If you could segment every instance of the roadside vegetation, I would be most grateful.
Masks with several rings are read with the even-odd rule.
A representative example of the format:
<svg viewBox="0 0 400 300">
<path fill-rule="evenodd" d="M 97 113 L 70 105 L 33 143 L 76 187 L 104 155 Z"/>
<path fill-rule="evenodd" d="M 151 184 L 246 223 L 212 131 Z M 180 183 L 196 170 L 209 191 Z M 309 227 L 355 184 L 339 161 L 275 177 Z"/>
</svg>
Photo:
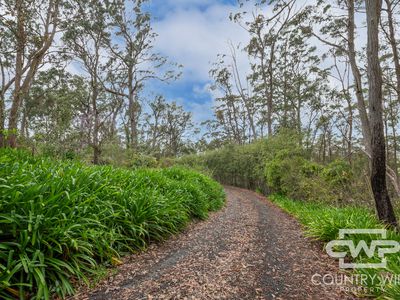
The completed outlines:
<svg viewBox="0 0 400 300">
<path fill-rule="evenodd" d="M 386 226 L 376 218 L 373 198 L 370 187 L 368 173 L 365 169 L 366 160 L 363 155 L 354 155 L 351 162 L 341 159 L 339 155 L 324 163 L 318 162 L 318 158 L 311 150 L 299 145 L 299 137 L 295 132 L 285 131 L 271 138 L 262 140 L 246 145 L 229 145 L 218 150 L 211 151 L 198 155 L 185 156 L 177 160 L 177 164 L 190 167 L 211 175 L 216 179 L 226 184 L 256 190 L 267 195 L 277 205 L 292 215 L 303 224 L 308 235 L 325 243 L 329 242 L 338 238 L 339 229 L 354 229 L 359 228 L 366 229 L 385 228 Z M 369 296 L 395 298 L 400 294 L 399 285 L 379 281 L 380 275 L 389 274 L 400 274 L 399 262 L 400 254 L 387 255 L 388 261 L 388 269 L 361 269 L 360 273 L 377 276 L 374 283 L 371 279 L 367 281 L 369 287 L 373 287 Z M 369 235 L 356 235 L 353 239 L 356 244 L 362 239 L 368 242 L 377 237 Z M 390 230 L 387 238 L 400 241 L 400 235 Z M 357 259 L 366 260 L 366 256 L 361 256 Z M 376 256 L 370 262 L 381 259 Z"/>
<path fill-rule="evenodd" d="M 66 161 L 54 161 L 50 159 L 33 157 L 25 152 L 3 149 L 0 153 L 0 299 L 49 299 L 55 294 L 64 297 L 73 293 L 73 284 L 79 280 L 87 281 L 88 276 L 95 276 L 99 265 L 119 264 L 122 255 L 144 249 L 152 241 L 159 241 L 182 230 L 192 218 L 203 219 L 207 218 L 208 212 L 221 208 L 224 203 L 224 194 L 221 186 L 205 176 L 183 168 L 153 169 L 139 169 L 135 170 L 119 169 L 107 166 L 89 166 L 78 162 Z"/>
<path fill-rule="evenodd" d="M 222 183 L 255 190 L 259 190 L 266 194 L 277 193 L 295 199 L 321 201 L 332 204 L 340 205 L 355 204 L 373 207 L 373 199 L 370 191 L 369 176 L 365 166 L 367 159 L 362 154 L 354 155 L 351 162 L 342 158 L 339 153 L 334 153 L 325 163 L 321 161 L 317 153 L 311 148 L 307 148 L 298 142 L 303 138 L 294 131 L 283 131 L 271 138 L 263 139 L 247 145 L 229 145 L 216 150 L 205 152 L 201 154 L 184 156 L 176 160 L 176 163 L 206 172 Z"/>
<path fill-rule="evenodd" d="M 271 201 L 292 215 L 304 225 L 308 236 L 327 243 L 338 238 L 338 233 L 340 229 L 371 229 L 386 228 L 383 224 L 379 222 L 373 212 L 363 207 L 350 206 L 344 207 L 337 207 L 320 202 L 312 201 L 313 202 L 296 201 L 281 195 L 276 194 L 269 197 Z M 369 289 L 369 293 L 359 293 L 358 296 L 373 296 L 382 299 L 397 299 L 400 292 L 399 286 L 396 282 L 396 276 L 400 276 L 400 269 L 399 265 L 400 259 L 400 253 L 386 255 L 387 261 L 387 269 L 358 269 L 359 274 L 366 274 L 366 285 Z M 357 245 L 360 240 L 364 240 L 368 245 L 377 236 L 365 235 L 348 236 L 347 238 L 351 238 Z M 382 259 L 376 256 L 369 260 L 364 254 L 357 258 L 355 262 L 380 262 Z M 400 241 L 400 235 L 393 231 L 388 231 L 387 239 Z"/>
</svg>

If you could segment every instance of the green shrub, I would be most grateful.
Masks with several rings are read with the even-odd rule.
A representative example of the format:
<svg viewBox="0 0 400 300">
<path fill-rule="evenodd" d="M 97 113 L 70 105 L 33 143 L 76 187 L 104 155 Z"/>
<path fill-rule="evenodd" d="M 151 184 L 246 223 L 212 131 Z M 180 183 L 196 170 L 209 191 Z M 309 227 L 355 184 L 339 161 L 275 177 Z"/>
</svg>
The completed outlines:
<svg viewBox="0 0 400 300">
<path fill-rule="evenodd" d="M 159 165 L 156 158 L 155 158 L 151 156 L 140 154 L 133 154 L 131 160 L 130 158 L 130 162 L 129 166 L 135 169 L 136 168 L 157 168 Z"/>
<path fill-rule="evenodd" d="M 301 170 L 302 174 L 308 178 L 310 178 L 320 176 L 321 173 L 324 168 L 320 164 L 310 161 L 306 161 L 308 160 L 304 161 Z"/>
<path fill-rule="evenodd" d="M 332 201 L 333 198 L 321 175 L 323 168 L 323 166 L 305 159 L 304 155 L 298 148 L 294 148 L 293 151 L 286 149 L 278 152 L 272 160 L 268 161 L 265 166 L 265 177 L 269 188 L 273 192 L 288 196 L 288 197 L 303 200 L 309 200 Z"/>
<path fill-rule="evenodd" d="M 209 174 L 223 184 L 238 186 L 251 189 L 255 189 L 258 187 L 262 189 L 265 185 L 264 174 L 265 146 L 265 141 L 262 140 L 253 144 L 239 146 L 237 145 L 228 145 L 221 149 L 207 152 L 197 155 L 187 155 L 175 160 L 175 164 L 184 166 L 203 172 L 201 173 Z"/>
<path fill-rule="evenodd" d="M 347 204 L 363 203 L 365 205 L 371 205 L 371 196 L 365 158 L 356 154 L 352 155 L 352 165 L 343 160 L 335 160 L 326 165 L 311 160 L 313 149 L 308 149 L 299 142 L 305 139 L 300 137 L 297 133 L 289 130 L 282 130 L 274 136 L 244 145 L 227 145 L 219 149 L 195 155 L 188 155 L 175 160 L 175 164 L 186 166 L 212 176 L 221 183 L 261 191 L 265 194 L 278 193 L 285 195 L 291 198 L 306 201 L 322 201 L 328 203 L 334 203 L 339 206 Z M 332 153 L 331 158 L 338 157 Z"/>
<path fill-rule="evenodd" d="M 305 162 L 304 158 L 297 156 L 286 156 L 286 153 L 279 153 L 274 159 L 266 163 L 265 171 L 266 173 L 266 180 L 269 187 L 273 192 L 277 192 L 286 195 L 291 195 L 295 196 L 299 191 L 301 187 L 301 179 L 303 166 Z"/>
<path fill-rule="evenodd" d="M 327 183 L 331 185 L 333 187 L 346 187 L 350 184 L 353 179 L 353 173 L 351 169 L 351 166 L 346 162 L 342 160 L 335 160 L 324 167 L 322 174 Z"/>
<path fill-rule="evenodd" d="M 161 170 L 151 169 L 141 169 L 134 171 L 105 167 L 88 166 L 75 162 L 56 162 L 43 158 L 35 158 L 23 152 L 1 149 L 0 154 L 0 298 L 5 299 L 21 298 L 40 299 L 49 299 L 53 293 L 63 297 L 73 294 L 72 282 L 77 279 L 86 281 L 87 275 L 95 273 L 99 263 L 109 264 L 119 260 L 120 255 L 145 248 L 149 242 L 166 238 L 184 228 L 192 217 L 207 218 L 207 211 L 219 209 L 224 203 L 224 194 L 221 186 L 208 178 L 193 171 L 177 168 Z"/>
</svg>

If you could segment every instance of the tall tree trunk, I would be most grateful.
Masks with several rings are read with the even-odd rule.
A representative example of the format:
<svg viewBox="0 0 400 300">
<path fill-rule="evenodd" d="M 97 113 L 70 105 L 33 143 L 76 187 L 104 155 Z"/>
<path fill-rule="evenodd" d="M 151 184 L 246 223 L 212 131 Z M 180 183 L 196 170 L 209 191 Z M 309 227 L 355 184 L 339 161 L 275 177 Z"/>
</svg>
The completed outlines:
<svg viewBox="0 0 400 300">
<path fill-rule="evenodd" d="M 129 126 L 130 136 L 129 141 L 130 139 L 129 147 L 135 151 L 137 150 L 138 137 L 137 136 L 137 117 L 136 113 L 137 107 L 135 96 L 135 89 L 133 81 L 133 76 L 134 72 L 133 70 L 133 66 L 129 66 L 128 71 L 128 110 Z"/>
<path fill-rule="evenodd" d="M 368 39 L 367 49 L 368 65 L 369 96 L 370 110 L 370 121 L 372 126 L 371 153 L 371 185 L 373 192 L 377 211 L 379 219 L 389 225 L 397 227 L 397 222 L 388 192 L 386 182 L 386 164 L 385 141 L 383 123 L 383 111 L 382 80 L 382 74 L 379 59 L 379 22 L 382 4 L 380 0 L 366 0 Z"/>
<path fill-rule="evenodd" d="M 389 135 L 388 131 L 389 129 L 388 122 L 388 118 L 386 113 L 385 112 L 383 120 L 384 128 L 384 137 L 387 137 L 385 138 L 386 156 L 386 161 L 388 161 L 390 163 L 389 140 Z"/>
<path fill-rule="evenodd" d="M 93 164 L 98 165 L 100 162 L 100 157 L 101 153 L 99 137 L 100 125 L 100 119 L 99 112 L 97 106 L 98 91 L 97 80 L 95 79 L 92 85 L 93 92 L 92 93 L 92 111 L 94 120 L 93 121 L 93 135 L 92 139 L 93 157 Z"/>
<path fill-rule="evenodd" d="M 397 158 L 398 160 L 397 149 L 397 134 L 396 130 L 395 121 L 397 117 L 394 112 L 393 109 L 393 103 L 390 103 L 390 110 L 391 126 L 393 138 L 393 157 L 394 161 L 393 164 L 394 172 L 395 172 L 397 179 L 399 176 L 398 167 L 398 163 Z"/>
<path fill-rule="evenodd" d="M 4 96 L 1 92 L 0 97 L 0 148 L 5 147 L 5 105 Z"/>
<path fill-rule="evenodd" d="M 273 42 L 271 46 L 270 53 L 269 63 L 268 68 L 269 85 L 268 89 L 267 106 L 267 114 L 268 132 L 268 136 L 271 137 L 273 133 L 272 127 L 273 119 L 272 121 L 273 113 L 273 95 L 274 91 L 273 72 L 273 67 L 275 59 L 275 42 Z"/>
<path fill-rule="evenodd" d="M 128 110 L 129 126 L 129 133 L 130 137 L 129 138 L 130 142 L 129 146 L 132 150 L 136 151 L 137 145 L 136 126 L 136 122 L 135 105 L 135 100 L 133 99 L 133 95 L 130 95 L 129 100 Z"/>
<path fill-rule="evenodd" d="M 392 1 L 390 0 L 385 0 L 387 7 L 388 22 L 389 32 L 387 35 L 390 44 L 392 49 L 393 56 L 393 60 L 395 68 L 397 87 L 397 97 L 399 104 L 400 102 L 400 64 L 398 48 L 397 41 L 395 35 L 394 21 L 393 16 L 393 12 Z"/>
<path fill-rule="evenodd" d="M 394 171 L 398 179 L 399 176 L 398 169 L 398 165 L 397 144 L 397 138 L 396 129 L 394 125 L 392 125 L 393 143 L 393 158 L 394 160 L 393 165 Z"/>
<path fill-rule="evenodd" d="M 353 129 L 353 109 L 351 104 L 351 100 L 349 98 L 348 104 L 349 116 L 348 120 L 349 126 L 349 130 L 347 140 L 347 153 L 350 166 L 352 163 L 352 147 Z"/>
<path fill-rule="evenodd" d="M 284 111 L 283 120 L 283 127 L 285 128 L 289 128 L 288 115 L 288 111 L 289 107 L 287 93 L 288 88 L 287 63 L 287 55 L 285 55 L 283 56 L 284 60 L 284 67 L 283 78 L 284 76 L 283 83 L 283 91 L 282 89 L 283 97 L 283 107 Z M 288 52 L 287 51 L 287 45 L 288 41 L 286 39 L 285 44 L 284 53 Z"/>
<path fill-rule="evenodd" d="M 24 15 L 23 0 L 16 0 L 15 7 L 16 12 L 17 16 L 17 28 L 16 39 L 17 37 L 16 45 L 17 43 L 15 66 L 15 79 L 14 88 L 13 99 L 10 111 L 8 129 L 8 145 L 12 148 L 16 148 L 16 140 L 19 106 L 20 108 L 22 97 L 21 88 L 21 84 L 23 72 L 23 61 L 25 45 L 25 20 Z"/>
<path fill-rule="evenodd" d="M 21 121 L 20 134 L 22 138 L 26 138 L 27 137 L 26 133 L 27 129 L 27 112 L 25 106 L 23 109 L 22 117 Z"/>
<path fill-rule="evenodd" d="M 297 96 L 297 126 L 299 142 L 299 146 L 301 147 L 303 143 L 302 130 L 302 122 L 301 117 L 302 101 L 301 88 L 301 84 L 299 81 L 298 85 Z"/>
<path fill-rule="evenodd" d="M 260 58 L 260 67 L 262 80 L 264 87 L 264 94 L 265 100 L 267 103 L 267 114 L 266 118 L 268 137 L 271 137 L 272 133 L 272 116 L 271 118 L 272 113 L 269 109 L 268 105 L 269 93 L 269 87 L 268 89 L 269 83 L 267 71 L 267 68 L 265 64 L 265 57 L 266 55 L 265 50 L 264 39 L 261 33 L 261 30 L 257 30 L 258 52 L 259 50 Z"/>
<path fill-rule="evenodd" d="M 365 148 L 367 153 L 371 153 L 371 131 L 366 106 L 362 89 L 362 84 L 361 73 L 358 67 L 357 62 L 355 46 L 355 13 L 354 0 L 347 0 L 348 8 L 348 54 L 354 80 L 358 108 L 360 116 L 363 137 Z"/>
</svg>

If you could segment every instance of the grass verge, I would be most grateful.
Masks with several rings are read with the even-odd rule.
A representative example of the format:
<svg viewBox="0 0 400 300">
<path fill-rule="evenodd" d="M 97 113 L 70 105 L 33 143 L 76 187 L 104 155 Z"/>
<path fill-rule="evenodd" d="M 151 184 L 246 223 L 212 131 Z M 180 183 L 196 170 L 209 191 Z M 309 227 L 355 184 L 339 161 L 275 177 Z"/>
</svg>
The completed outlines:
<svg viewBox="0 0 400 300">
<path fill-rule="evenodd" d="M 99 265 L 117 264 L 121 255 L 144 249 L 149 242 L 163 239 L 183 229 L 192 218 L 206 219 L 209 211 L 217 210 L 223 206 L 225 197 L 222 187 L 216 182 L 205 176 L 183 168 L 158 169 L 143 169 L 135 171 L 105 167 L 89 166 L 76 162 L 57 162 L 44 158 L 35 158 L 24 152 L 1 149 L 0 154 L 0 299 L 49 299 L 54 293 L 63 298 L 74 293 L 73 282 L 77 280 L 87 281 L 88 276 L 95 276 Z"/>
<path fill-rule="evenodd" d="M 274 195 L 269 197 L 269 199 L 284 210 L 298 219 L 300 223 L 304 225 L 308 236 L 317 239 L 326 243 L 330 241 L 338 239 L 339 229 L 379 229 L 384 227 L 369 210 L 358 207 L 343 207 L 341 208 L 330 206 L 324 203 L 296 201 L 290 199 L 279 195 Z M 369 296 L 380 299 L 400 299 L 400 253 L 386 255 L 387 261 L 387 269 L 358 269 L 354 272 L 363 276 L 364 280 L 363 285 L 366 289 L 360 290 L 359 296 Z M 372 240 L 376 239 L 376 235 L 364 235 L 350 236 L 356 246 L 360 240 L 365 240 L 368 246 Z M 353 259 L 357 262 L 378 262 L 382 259 L 376 256 L 369 258 L 365 254 Z M 399 234 L 389 230 L 387 236 L 387 240 L 394 240 L 400 242 L 400 236 Z M 349 249 L 343 249 L 344 252 Z"/>
</svg>

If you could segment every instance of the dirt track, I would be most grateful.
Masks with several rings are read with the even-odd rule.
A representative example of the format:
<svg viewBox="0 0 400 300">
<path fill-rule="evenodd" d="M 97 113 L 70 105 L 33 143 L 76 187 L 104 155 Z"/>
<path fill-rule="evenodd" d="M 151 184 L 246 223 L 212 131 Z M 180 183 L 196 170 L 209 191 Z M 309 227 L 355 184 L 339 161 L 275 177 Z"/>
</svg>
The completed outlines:
<svg viewBox="0 0 400 300">
<path fill-rule="evenodd" d="M 75 299 L 235 299 L 352 299 L 349 295 L 342 294 L 337 287 L 313 285 L 311 280 L 312 274 L 338 274 L 337 262 L 329 258 L 321 249 L 321 245 L 306 238 L 297 222 L 258 194 L 242 189 L 226 187 L 227 204 L 224 209 L 211 215 L 208 221 L 193 224 L 183 233 L 161 244 L 153 244 L 146 252 L 126 258 L 124 264 L 119 267 L 116 275 L 103 282 L 94 291 L 78 293 Z"/>
</svg>

